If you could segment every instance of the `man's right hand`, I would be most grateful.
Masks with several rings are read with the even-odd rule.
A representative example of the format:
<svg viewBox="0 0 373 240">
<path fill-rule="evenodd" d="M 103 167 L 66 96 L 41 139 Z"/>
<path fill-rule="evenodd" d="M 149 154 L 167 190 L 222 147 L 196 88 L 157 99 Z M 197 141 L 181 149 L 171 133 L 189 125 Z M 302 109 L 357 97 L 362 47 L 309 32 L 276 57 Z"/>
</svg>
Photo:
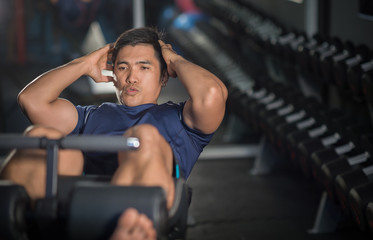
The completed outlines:
<svg viewBox="0 0 373 240">
<path fill-rule="evenodd" d="M 101 74 L 101 70 L 108 70 L 112 71 L 114 67 L 110 64 L 111 58 L 111 54 L 113 46 L 113 44 L 107 44 L 107 45 L 83 57 L 83 61 L 86 61 L 91 64 L 86 75 L 90 76 L 95 82 L 113 82 L 113 78 L 112 77 L 104 76 Z"/>
</svg>

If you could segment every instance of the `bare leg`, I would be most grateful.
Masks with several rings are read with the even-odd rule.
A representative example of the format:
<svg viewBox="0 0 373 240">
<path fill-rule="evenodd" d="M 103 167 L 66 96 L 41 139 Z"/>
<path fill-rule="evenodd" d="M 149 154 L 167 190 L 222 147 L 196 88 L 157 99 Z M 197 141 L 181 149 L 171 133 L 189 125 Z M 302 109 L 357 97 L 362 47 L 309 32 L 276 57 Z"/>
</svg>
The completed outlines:
<svg viewBox="0 0 373 240">
<path fill-rule="evenodd" d="M 112 179 L 112 184 L 123 185 L 159 186 L 165 190 L 167 202 L 167 206 L 170 210 L 173 204 L 175 188 L 172 177 L 173 165 L 173 154 L 170 146 L 154 126 L 144 124 L 129 129 L 124 136 L 138 137 L 140 140 L 140 147 L 137 151 L 121 152 L 118 155 L 119 166 Z M 156 239 L 156 232 L 152 224 L 151 220 L 134 209 L 128 209 L 123 213 L 118 222 L 118 225 L 111 239 L 119 240 Z"/>
<path fill-rule="evenodd" d="M 165 190 L 167 202 L 167 207 L 171 209 L 174 197 L 174 182 L 172 178 L 173 164 L 173 154 L 171 148 L 164 138 L 160 134 L 156 128 L 151 125 L 145 124 L 143 125 L 139 125 L 129 129 L 125 134 L 125 136 L 138 137 L 140 140 L 140 148 L 135 151 L 120 152 L 118 155 L 119 166 L 112 179 L 112 183 L 118 185 L 129 185 L 152 186 L 161 186 Z"/>
<path fill-rule="evenodd" d="M 40 198 L 45 196 L 46 163 L 46 151 L 41 149 L 24 149 L 20 150 L 16 150 L 11 153 L 6 160 L 6 164 L 0 173 L 0 179 L 7 179 L 12 181 L 17 184 L 23 185 L 31 198 L 34 199 Z M 81 152 L 76 150 L 61 150 L 59 153 L 59 158 L 58 171 L 60 175 L 81 175 L 83 168 L 83 157 Z M 61 138 L 63 134 L 56 130 L 48 127 L 32 126 L 25 131 L 26 136 L 40 137 L 44 136 L 48 138 L 55 139 Z"/>
</svg>

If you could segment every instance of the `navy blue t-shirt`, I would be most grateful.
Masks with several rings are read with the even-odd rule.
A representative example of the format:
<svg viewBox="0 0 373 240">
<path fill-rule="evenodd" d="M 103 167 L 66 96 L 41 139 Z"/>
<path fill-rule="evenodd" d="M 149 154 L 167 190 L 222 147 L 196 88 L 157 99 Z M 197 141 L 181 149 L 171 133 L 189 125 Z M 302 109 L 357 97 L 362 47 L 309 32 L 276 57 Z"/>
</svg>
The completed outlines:
<svg viewBox="0 0 373 240">
<path fill-rule="evenodd" d="M 187 178 L 204 147 L 210 142 L 213 134 L 204 134 L 199 131 L 190 128 L 184 123 L 182 114 L 185 103 L 177 104 L 170 102 L 159 105 L 155 104 L 146 104 L 134 107 L 130 107 L 113 103 L 104 103 L 99 106 L 76 106 L 78 113 L 78 121 L 77 125 L 71 134 L 75 135 L 80 134 L 109 135 L 122 135 L 129 128 L 135 125 L 148 123 L 156 127 L 160 133 L 170 145 L 177 160 L 184 177 Z M 117 153 L 93 152 L 84 152 L 85 160 L 85 172 L 91 174 L 113 174 L 118 165 L 117 160 Z"/>
</svg>

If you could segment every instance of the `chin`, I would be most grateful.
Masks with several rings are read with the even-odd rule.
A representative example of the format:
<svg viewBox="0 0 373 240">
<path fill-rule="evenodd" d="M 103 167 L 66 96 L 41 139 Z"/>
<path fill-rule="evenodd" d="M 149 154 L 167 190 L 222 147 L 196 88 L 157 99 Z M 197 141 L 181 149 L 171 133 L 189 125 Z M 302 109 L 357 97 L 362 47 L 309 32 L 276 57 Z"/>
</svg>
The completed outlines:
<svg viewBox="0 0 373 240">
<path fill-rule="evenodd" d="M 120 99 L 119 103 L 126 106 L 131 107 L 137 106 L 142 104 L 137 101 L 129 101 L 122 99 Z"/>
</svg>

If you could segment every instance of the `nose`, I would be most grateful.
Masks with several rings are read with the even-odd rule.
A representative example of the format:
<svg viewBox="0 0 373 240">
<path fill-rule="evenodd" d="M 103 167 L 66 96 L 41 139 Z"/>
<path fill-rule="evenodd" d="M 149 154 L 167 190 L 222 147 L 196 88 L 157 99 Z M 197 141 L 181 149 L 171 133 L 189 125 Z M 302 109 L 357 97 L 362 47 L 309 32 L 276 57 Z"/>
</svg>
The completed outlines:
<svg viewBox="0 0 373 240">
<path fill-rule="evenodd" d="M 131 84 L 136 83 L 138 82 L 137 80 L 136 73 L 135 75 L 133 71 L 129 71 L 128 76 L 127 74 L 126 82 L 129 83 L 133 83 Z"/>
</svg>

